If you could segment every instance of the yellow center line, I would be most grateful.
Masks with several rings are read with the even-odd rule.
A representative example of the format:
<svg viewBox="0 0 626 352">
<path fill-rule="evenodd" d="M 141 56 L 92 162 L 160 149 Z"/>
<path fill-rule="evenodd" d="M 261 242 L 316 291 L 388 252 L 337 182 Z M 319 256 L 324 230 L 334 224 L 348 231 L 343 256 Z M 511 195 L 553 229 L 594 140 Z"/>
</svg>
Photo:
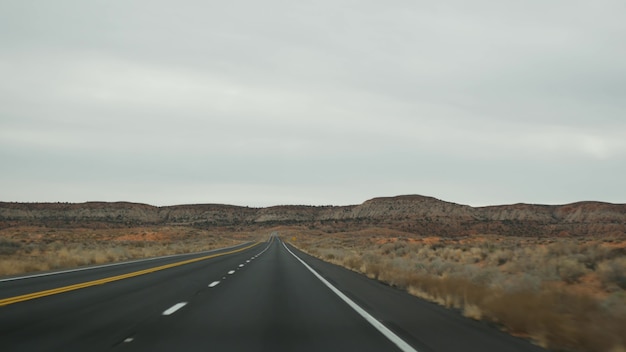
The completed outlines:
<svg viewBox="0 0 626 352">
<path fill-rule="evenodd" d="M 3 299 L 0 300 L 0 306 L 4 306 L 20 302 L 71 291 L 116 281 L 155 272 L 200 261 L 244 251 L 260 244 L 260 241 L 249 246 L 234 250 L 182 261 L 142 270 L 115 276 L 105 278 L 52 289 L 22 295 Z"/>
</svg>

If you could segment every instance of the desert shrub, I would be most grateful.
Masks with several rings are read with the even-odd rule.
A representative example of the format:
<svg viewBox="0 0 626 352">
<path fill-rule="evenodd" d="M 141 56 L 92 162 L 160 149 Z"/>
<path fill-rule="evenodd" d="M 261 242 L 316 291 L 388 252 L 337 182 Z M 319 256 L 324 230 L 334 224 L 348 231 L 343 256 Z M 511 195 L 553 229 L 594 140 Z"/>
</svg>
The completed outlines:
<svg viewBox="0 0 626 352">
<path fill-rule="evenodd" d="M 117 247 L 108 248 L 106 251 L 107 260 L 110 261 L 123 260 L 130 259 L 129 254 L 127 248 L 126 248 L 119 246 L 115 246 Z"/>
<path fill-rule="evenodd" d="M 425 245 L 427 246 L 421 246 L 417 251 L 416 255 L 418 260 L 429 260 L 433 255 L 434 257 L 434 252 L 431 246 L 429 245 Z"/>
<path fill-rule="evenodd" d="M 481 268 L 474 266 L 466 266 L 465 270 L 459 274 L 461 274 L 460 276 L 476 284 L 486 286 L 497 286 L 503 280 L 503 276 L 500 271 L 496 268 L 489 267 Z"/>
<path fill-rule="evenodd" d="M 618 258 L 615 258 L 603 261 L 598 266 L 597 272 L 603 284 L 607 288 L 611 288 L 616 286 L 622 289 L 626 289 L 626 257 L 622 257 Z"/>
<path fill-rule="evenodd" d="M 363 257 L 363 263 L 361 271 L 369 277 L 374 279 L 378 279 L 381 271 L 382 266 L 378 257 L 370 253 L 366 253 Z"/>
<path fill-rule="evenodd" d="M 605 311 L 611 315 L 619 317 L 620 316 L 626 316 L 626 292 L 620 290 L 613 293 L 606 298 L 601 304 Z"/>
<path fill-rule="evenodd" d="M 468 250 L 463 252 L 463 256 L 461 262 L 463 263 L 470 264 L 477 263 L 485 259 L 487 255 L 483 250 L 483 249 L 475 247 L 473 247 Z"/>
<path fill-rule="evenodd" d="M 462 254 L 461 250 L 457 248 L 446 247 L 441 249 L 438 252 L 438 257 L 446 261 L 449 261 L 458 262 Z"/>
<path fill-rule="evenodd" d="M 578 251 L 578 246 L 572 241 L 559 241 L 548 246 L 548 252 L 550 256 L 569 256 Z"/>
<path fill-rule="evenodd" d="M 584 265 L 574 258 L 565 258 L 560 260 L 558 267 L 558 274 L 561 279 L 567 283 L 573 283 L 577 281 L 581 277 L 589 271 Z"/>
<path fill-rule="evenodd" d="M 488 264 L 491 265 L 500 266 L 505 264 L 511 260 L 513 258 L 514 254 L 511 250 L 505 249 L 506 250 L 498 249 L 488 256 Z"/>
<path fill-rule="evenodd" d="M 387 243 L 381 245 L 380 250 L 381 254 L 386 255 L 401 256 L 405 255 L 409 251 L 408 244 L 404 241 L 395 241 L 397 242 Z"/>
<path fill-rule="evenodd" d="M 388 264 L 391 268 L 404 271 L 412 271 L 415 267 L 415 266 L 411 260 L 405 257 L 396 257 L 387 261 Z"/>
<path fill-rule="evenodd" d="M 518 273 L 517 275 L 510 277 L 502 283 L 501 288 L 507 292 L 518 292 L 522 291 L 537 292 L 541 287 L 543 280 L 539 277 L 529 273 Z"/>
<path fill-rule="evenodd" d="M 583 264 L 584 264 L 587 269 L 594 270 L 597 268 L 597 264 L 607 258 L 610 252 L 609 248 L 602 247 L 597 243 L 593 243 L 582 247 L 579 251 L 578 256 L 578 260 Z"/>
<path fill-rule="evenodd" d="M 458 267 L 454 264 L 444 260 L 436 256 L 431 262 L 426 265 L 426 269 L 428 273 L 434 275 L 438 276 L 442 276 L 450 273 L 454 271 L 454 269 Z"/>
<path fill-rule="evenodd" d="M 346 254 L 345 250 L 344 249 L 334 248 L 320 248 L 320 253 L 323 257 L 323 259 L 338 263 L 342 262 Z"/>
<path fill-rule="evenodd" d="M 19 242 L 8 239 L 0 238 L 0 255 L 11 255 L 15 253 L 20 250 L 22 246 Z"/>
<path fill-rule="evenodd" d="M 358 271 L 363 265 L 363 261 L 361 257 L 359 256 L 354 255 L 344 258 L 343 265 L 344 266 L 352 270 Z"/>
</svg>

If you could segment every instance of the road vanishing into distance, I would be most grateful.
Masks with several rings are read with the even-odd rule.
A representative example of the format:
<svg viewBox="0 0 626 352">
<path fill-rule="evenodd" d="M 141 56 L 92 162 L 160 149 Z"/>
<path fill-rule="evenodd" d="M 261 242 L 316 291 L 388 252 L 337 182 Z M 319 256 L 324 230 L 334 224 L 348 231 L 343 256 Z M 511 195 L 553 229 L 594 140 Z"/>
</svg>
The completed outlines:
<svg viewBox="0 0 626 352">
<path fill-rule="evenodd" d="M 545 351 L 524 340 L 510 336 L 484 323 L 467 319 L 454 310 L 448 310 L 353 272 L 306 255 L 272 234 L 268 242 L 247 244 L 209 252 L 144 260 L 46 275 L 36 275 L 0 280 L 0 351 L 8 351 L 352 351 L 371 351 L 468 352 Z"/>
</svg>

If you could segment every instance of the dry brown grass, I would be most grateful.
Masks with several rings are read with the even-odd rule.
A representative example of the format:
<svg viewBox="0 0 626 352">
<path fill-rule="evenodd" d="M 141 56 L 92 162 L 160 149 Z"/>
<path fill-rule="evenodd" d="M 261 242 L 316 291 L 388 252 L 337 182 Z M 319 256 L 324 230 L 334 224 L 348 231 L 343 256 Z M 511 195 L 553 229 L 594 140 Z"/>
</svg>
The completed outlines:
<svg viewBox="0 0 626 352">
<path fill-rule="evenodd" d="M 10 275 L 75 267 L 166 255 L 203 251 L 232 245 L 262 238 L 260 233 L 243 233 L 224 230 L 205 230 L 183 227 L 134 228 L 118 229 L 48 228 L 30 227 L 14 227 L 0 230 L 0 275 Z"/>
<path fill-rule="evenodd" d="M 311 254 L 405 290 L 417 296 L 460 311 L 466 317 L 494 322 L 510 333 L 528 338 L 549 349 L 571 351 L 622 351 L 626 342 L 626 239 L 528 238 L 481 236 L 454 238 L 422 237 L 381 229 L 369 231 L 328 234 L 302 232 L 297 235 L 290 233 L 290 237 L 298 237 L 295 245 Z"/>
</svg>

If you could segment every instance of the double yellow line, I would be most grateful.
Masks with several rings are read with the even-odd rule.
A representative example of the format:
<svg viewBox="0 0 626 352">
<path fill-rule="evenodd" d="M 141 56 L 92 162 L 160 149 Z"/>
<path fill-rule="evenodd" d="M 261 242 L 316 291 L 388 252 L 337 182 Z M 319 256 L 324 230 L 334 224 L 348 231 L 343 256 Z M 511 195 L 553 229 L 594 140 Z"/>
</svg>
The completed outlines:
<svg viewBox="0 0 626 352">
<path fill-rule="evenodd" d="M 7 298 L 0 300 L 0 307 L 16 303 L 30 300 L 84 288 L 121 280 L 146 274 L 192 263 L 208 259 L 240 252 L 251 248 L 261 243 L 258 242 L 248 246 L 234 250 L 182 261 L 142 270 L 125 274 L 86 282 L 58 288 Z"/>
</svg>

